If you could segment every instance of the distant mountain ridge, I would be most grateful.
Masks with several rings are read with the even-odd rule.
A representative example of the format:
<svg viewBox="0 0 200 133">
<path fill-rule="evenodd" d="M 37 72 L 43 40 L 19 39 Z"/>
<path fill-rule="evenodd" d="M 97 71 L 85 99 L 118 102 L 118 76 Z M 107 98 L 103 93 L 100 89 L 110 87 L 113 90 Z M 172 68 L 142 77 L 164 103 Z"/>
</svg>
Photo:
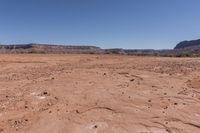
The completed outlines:
<svg viewBox="0 0 200 133">
<path fill-rule="evenodd" d="M 175 49 L 158 50 L 150 49 L 125 49 L 119 48 L 105 49 L 101 49 L 100 47 L 89 45 L 82 46 L 81 44 L 80 46 L 74 45 L 64 45 L 46 44 L 39 44 L 35 43 L 25 44 L 20 44 L 4 45 L 0 45 L 0 53 L 38 53 L 63 54 L 68 54 L 66 53 L 73 54 L 122 54 L 131 55 L 160 56 L 176 56 L 180 57 L 187 56 L 200 56 L 200 39 L 196 40 L 188 41 L 183 41 L 177 44 L 174 48 Z"/>
<path fill-rule="evenodd" d="M 32 43 L 28 44 L 20 44 L 4 45 L 0 45 L 0 53 L 89 53 L 87 54 L 94 53 L 102 53 L 102 52 L 101 48 L 94 46 L 85 46 L 65 45 L 46 44 L 41 44 Z"/>
<path fill-rule="evenodd" d="M 192 47 L 196 48 L 198 46 L 200 49 L 200 39 L 197 40 L 185 41 L 183 41 L 181 42 L 176 45 L 174 49 L 180 49 Z"/>
</svg>

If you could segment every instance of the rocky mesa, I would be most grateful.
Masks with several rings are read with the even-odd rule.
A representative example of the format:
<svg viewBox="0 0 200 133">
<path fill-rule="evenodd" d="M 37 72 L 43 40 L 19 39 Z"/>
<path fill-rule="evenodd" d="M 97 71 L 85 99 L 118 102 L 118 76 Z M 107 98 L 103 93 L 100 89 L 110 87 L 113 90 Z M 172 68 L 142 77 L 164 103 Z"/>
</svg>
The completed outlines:
<svg viewBox="0 0 200 133">
<path fill-rule="evenodd" d="M 183 57 L 193 57 L 200 56 L 200 39 L 196 40 L 186 41 L 183 41 L 179 43 L 172 49 L 157 50 L 151 49 L 127 49 L 119 48 L 103 49 L 99 47 L 90 45 L 71 45 L 43 44 L 29 43 L 31 44 L 20 44 L 4 45 L 0 45 L 0 53 L 32 53 L 61 54 L 116 54 L 131 55 L 154 56 Z"/>
</svg>

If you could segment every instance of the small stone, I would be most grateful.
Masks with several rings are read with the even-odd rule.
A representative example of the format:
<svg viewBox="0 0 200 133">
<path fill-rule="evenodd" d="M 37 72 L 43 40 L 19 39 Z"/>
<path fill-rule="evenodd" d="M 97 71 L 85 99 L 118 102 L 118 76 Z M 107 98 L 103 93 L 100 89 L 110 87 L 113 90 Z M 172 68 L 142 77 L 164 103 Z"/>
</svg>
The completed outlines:
<svg viewBox="0 0 200 133">
<path fill-rule="evenodd" d="M 47 95 L 49 93 L 45 91 L 45 92 L 42 93 L 45 95 Z"/>
<path fill-rule="evenodd" d="M 0 133 L 4 131 L 4 129 L 0 129 Z"/>
<path fill-rule="evenodd" d="M 50 102 L 46 104 L 49 106 L 52 106 L 52 103 Z"/>
<path fill-rule="evenodd" d="M 77 109 L 76 112 L 76 113 L 80 113 Z"/>
<path fill-rule="evenodd" d="M 99 127 L 97 126 L 96 124 L 94 127 L 95 129 Z"/>
<path fill-rule="evenodd" d="M 53 97 L 57 100 L 58 100 L 58 97 Z"/>
<path fill-rule="evenodd" d="M 174 103 L 174 105 L 178 105 L 178 103 Z"/>
</svg>

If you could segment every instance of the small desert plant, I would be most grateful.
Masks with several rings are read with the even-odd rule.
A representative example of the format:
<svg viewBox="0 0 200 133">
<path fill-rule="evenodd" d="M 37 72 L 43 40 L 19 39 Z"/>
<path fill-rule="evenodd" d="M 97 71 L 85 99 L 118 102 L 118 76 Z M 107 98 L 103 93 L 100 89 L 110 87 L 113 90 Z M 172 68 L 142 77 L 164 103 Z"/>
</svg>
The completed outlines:
<svg viewBox="0 0 200 133">
<path fill-rule="evenodd" d="M 32 49 L 33 50 L 28 51 L 28 53 L 37 54 L 45 54 L 45 51 L 38 50 Z"/>
<path fill-rule="evenodd" d="M 193 54 L 188 52 L 184 52 L 179 54 L 175 57 L 193 57 Z"/>
</svg>

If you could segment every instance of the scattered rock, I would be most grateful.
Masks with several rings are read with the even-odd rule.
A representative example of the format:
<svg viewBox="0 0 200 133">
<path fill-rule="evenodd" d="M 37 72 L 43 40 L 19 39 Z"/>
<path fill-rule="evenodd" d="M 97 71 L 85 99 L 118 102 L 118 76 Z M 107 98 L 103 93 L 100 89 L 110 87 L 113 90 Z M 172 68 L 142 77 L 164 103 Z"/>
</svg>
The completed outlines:
<svg viewBox="0 0 200 133">
<path fill-rule="evenodd" d="M 76 113 L 80 113 L 79 110 L 76 110 Z"/>
<path fill-rule="evenodd" d="M 179 104 L 175 102 L 174 105 L 178 105 Z"/>
<path fill-rule="evenodd" d="M 3 133 L 4 131 L 4 129 L 0 128 L 0 133 Z"/>
<path fill-rule="evenodd" d="M 169 107 L 167 106 L 165 107 L 163 108 L 166 109 Z"/>
<path fill-rule="evenodd" d="M 44 90 L 43 94 L 46 95 L 49 93 L 45 91 Z"/>
<path fill-rule="evenodd" d="M 57 100 L 58 100 L 58 97 L 53 97 Z"/>
<path fill-rule="evenodd" d="M 96 124 L 93 128 L 95 129 L 99 127 L 97 126 Z"/>
</svg>

